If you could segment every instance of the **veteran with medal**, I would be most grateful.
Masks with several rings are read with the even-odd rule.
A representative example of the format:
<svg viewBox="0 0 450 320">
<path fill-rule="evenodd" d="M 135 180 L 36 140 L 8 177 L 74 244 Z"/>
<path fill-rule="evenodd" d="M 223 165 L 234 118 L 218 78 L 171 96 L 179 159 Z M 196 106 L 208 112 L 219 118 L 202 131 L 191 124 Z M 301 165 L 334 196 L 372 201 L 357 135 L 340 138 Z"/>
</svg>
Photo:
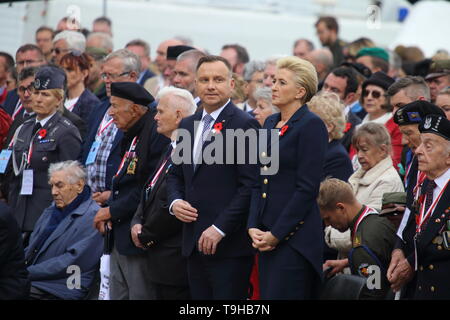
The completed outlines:
<svg viewBox="0 0 450 320">
<path fill-rule="evenodd" d="M 24 122 L 17 130 L 11 140 L 13 145 L 12 164 L 14 175 L 11 184 L 8 201 L 14 209 L 14 214 L 18 222 L 23 234 L 25 246 L 36 222 L 42 213 L 52 202 L 51 190 L 48 181 L 48 169 L 51 163 L 76 159 L 80 152 L 81 146 L 81 139 L 78 129 L 57 110 L 64 100 L 64 87 L 65 75 L 63 70 L 55 66 L 43 66 L 36 72 L 32 97 L 32 108 L 37 117 Z"/>
<path fill-rule="evenodd" d="M 146 271 L 141 260 L 146 258 L 143 250 L 134 246 L 130 236 L 130 223 L 139 203 L 141 191 L 147 179 L 154 170 L 162 153 L 168 145 L 170 140 L 157 132 L 154 117 L 157 110 L 146 107 L 155 100 L 143 87 L 133 82 L 117 82 L 111 84 L 111 106 L 108 112 L 117 128 L 124 132 L 121 148 L 122 159 L 117 172 L 112 180 L 112 191 L 106 207 L 99 209 L 94 220 L 94 227 L 104 234 L 105 223 L 109 224 L 112 228 L 113 239 L 114 243 L 111 258 L 110 298 L 114 300 L 136 300 L 149 298 L 150 294 L 141 279 L 145 276 Z"/>
<path fill-rule="evenodd" d="M 418 160 L 418 169 L 427 176 L 417 189 L 418 195 L 417 206 L 413 206 L 411 214 L 415 217 L 414 234 L 409 236 L 413 239 L 403 239 L 414 243 L 414 249 L 411 255 L 402 260 L 396 259 L 395 263 L 391 263 L 387 275 L 394 291 L 398 291 L 402 286 L 411 281 L 415 281 L 412 299 L 450 299 L 450 277 L 448 273 L 450 266 L 450 161 L 450 121 L 441 115 L 433 114 L 426 116 L 419 125 L 421 143 L 415 152 Z M 400 249 L 395 249 L 392 255 L 401 253 Z"/>
</svg>

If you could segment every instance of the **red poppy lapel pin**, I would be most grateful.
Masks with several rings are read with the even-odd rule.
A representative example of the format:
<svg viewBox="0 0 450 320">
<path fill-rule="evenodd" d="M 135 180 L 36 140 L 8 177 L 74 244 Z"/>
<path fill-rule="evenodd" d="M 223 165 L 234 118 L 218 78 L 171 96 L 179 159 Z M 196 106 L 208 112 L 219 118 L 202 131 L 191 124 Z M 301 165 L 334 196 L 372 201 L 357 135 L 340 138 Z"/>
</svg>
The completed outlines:
<svg viewBox="0 0 450 320">
<path fill-rule="evenodd" d="M 347 122 L 345 126 L 345 128 L 343 132 L 346 133 L 352 128 L 352 124 L 349 122 Z"/>
<path fill-rule="evenodd" d="M 223 123 L 226 121 L 224 120 L 221 122 L 215 123 L 213 127 L 213 133 L 216 134 L 220 133 L 223 128 Z"/>
<path fill-rule="evenodd" d="M 284 125 L 279 132 L 279 136 L 283 136 L 285 134 L 289 127 L 288 125 Z"/>
<path fill-rule="evenodd" d="M 38 133 L 38 139 L 40 140 L 46 137 L 47 134 L 47 130 L 45 129 L 40 129 Z"/>
</svg>

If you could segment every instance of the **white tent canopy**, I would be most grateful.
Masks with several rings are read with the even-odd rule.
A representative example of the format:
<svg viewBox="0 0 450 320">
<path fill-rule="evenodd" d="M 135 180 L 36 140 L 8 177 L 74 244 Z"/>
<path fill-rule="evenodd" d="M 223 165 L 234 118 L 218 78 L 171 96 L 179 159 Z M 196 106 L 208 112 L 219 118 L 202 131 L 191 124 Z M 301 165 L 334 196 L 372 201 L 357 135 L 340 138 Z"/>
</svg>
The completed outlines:
<svg viewBox="0 0 450 320">
<path fill-rule="evenodd" d="M 435 54 L 437 50 L 444 49 L 450 52 L 450 38 L 449 34 L 450 28 L 450 2 L 444 1 L 420 1 L 413 6 L 407 18 L 397 36 L 395 40 L 391 43 L 390 48 L 393 49 L 398 45 L 413 46 L 417 46 L 424 52 L 425 56 L 430 57 Z"/>
</svg>

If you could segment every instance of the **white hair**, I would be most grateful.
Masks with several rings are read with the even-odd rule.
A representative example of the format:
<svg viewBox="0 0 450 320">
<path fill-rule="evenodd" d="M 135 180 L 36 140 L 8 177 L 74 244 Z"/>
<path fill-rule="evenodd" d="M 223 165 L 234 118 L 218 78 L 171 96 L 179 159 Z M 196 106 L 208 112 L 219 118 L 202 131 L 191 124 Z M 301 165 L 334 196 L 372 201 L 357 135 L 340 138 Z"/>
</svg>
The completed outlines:
<svg viewBox="0 0 450 320">
<path fill-rule="evenodd" d="M 81 52 L 85 52 L 86 46 L 86 39 L 84 35 L 82 33 L 74 31 L 69 30 L 65 30 L 57 34 L 53 40 L 53 44 L 60 40 L 65 40 L 68 46 L 68 49 L 72 50 L 76 50 Z"/>
<path fill-rule="evenodd" d="M 74 184 L 81 180 L 85 183 L 87 175 L 83 166 L 77 161 L 72 160 L 69 160 L 50 164 L 48 171 L 49 180 L 54 173 L 60 171 L 64 171 L 68 183 Z"/>
<path fill-rule="evenodd" d="M 166 87 L 160 90 L 157 95 L 155 99 L 159 102 L 163 97 L 170 95 L 169 96 L 177 98 L 178 102 L 177 107 L 181 108 L 189 115 L 194 114 L 197 108 L 193 97 L 191 93 L 185 89 L 177 88 L 170 86 L 171 87 Z"/>
<path fill-rule="evenodd" d="M 251 80 L 254 73 L 259 72 L 264 72 L 265 67 L 265 63 L 262 61 L 253 60 L 244 65 L 244 80 L 249 81 Z"/>
<path fill-rule="evenodd" d="M 112 37 L 108 34 L 104 32 L 93 32 L 89 34 L 87 38 L 88 41 L 93 38 L 100 38 L 101 40 L 101 47 L 109 52 L 113 51 L 113 44 Z"/>
</svg>

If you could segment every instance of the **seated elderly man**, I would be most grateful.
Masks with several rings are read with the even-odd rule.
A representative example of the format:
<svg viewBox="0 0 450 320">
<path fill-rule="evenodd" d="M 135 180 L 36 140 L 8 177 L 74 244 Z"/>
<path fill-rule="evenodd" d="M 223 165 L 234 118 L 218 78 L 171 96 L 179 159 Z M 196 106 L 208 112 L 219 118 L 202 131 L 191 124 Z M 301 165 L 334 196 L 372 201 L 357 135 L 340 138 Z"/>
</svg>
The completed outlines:
<svg viewBox="0 0 450 320">
<path fill-rule="evenodd" d="M 30 244 L 25 250 L 25 257 L 31 283 L 30 299 L 81 299 L 85 297 L 94 278 L 103 249 L 103 242 L 102 237 L 92 226 L 94 217 L 99 207 L 91 197 L 91 190 L 85 183 L 86 173 L 78 162 L 69 160 L 62 162 L 51 164 L 49 168 L 49 183 L 54 201 L 51 206 L 44 210 L 35 227 L 30 239 Z"/>
</svg>

